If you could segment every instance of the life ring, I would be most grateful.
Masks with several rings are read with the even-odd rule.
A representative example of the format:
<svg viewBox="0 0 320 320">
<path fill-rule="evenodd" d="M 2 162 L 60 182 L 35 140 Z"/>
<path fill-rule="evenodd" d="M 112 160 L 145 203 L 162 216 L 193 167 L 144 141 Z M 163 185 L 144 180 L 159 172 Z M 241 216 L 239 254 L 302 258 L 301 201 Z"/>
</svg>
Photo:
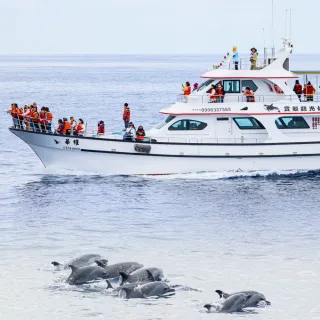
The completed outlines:
<svg viewBox="0 0 320 320">
<path fill-rule="evenodd" d="M 274 84 L 274 88 L 275 92 L 277 92 L 279 94 L 283 94 L 284 93 L 283 90 L 281 90 L 277 84 Z"/>
<path fill-rule="evenodd" d="M 147 144 L 135 144 L 134 147 L 135 151 L 149 154 L 151 149 L 151 145 Z"/>
</svg>

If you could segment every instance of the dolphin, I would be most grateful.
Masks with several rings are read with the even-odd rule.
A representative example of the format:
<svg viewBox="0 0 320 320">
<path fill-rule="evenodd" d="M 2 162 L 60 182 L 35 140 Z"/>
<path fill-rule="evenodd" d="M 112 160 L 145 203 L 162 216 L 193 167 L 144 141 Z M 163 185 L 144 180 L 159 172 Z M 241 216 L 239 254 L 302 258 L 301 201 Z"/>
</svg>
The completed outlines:
<svg viewBox="0 0 320 320">
<path fill-rule="evenodd" d="M 119 277 L 120 272 L 121 273 L 130 274 L 135 271 L 143 267 L 143 265 L 135 262 L 126 262 L 118 263 L 111 265 L 106 265 L 101 262 L 102 261 L 96 260 L 96 264 L 100 267 L 104 269 L 105 269 L 106 275 L 106 279 L 109 278 L 114 278 Z"/>
<path fill-rule="evenodd" d="M 224 302 L 221 309 L 216 306 L 209 304 L 204 305 L 204 309 L 205 307 L 209 312 L 213 312 L 213 311 L 221 313 L 243 312 L 243 309 L 246 303 L 251 297 L 251 295 L 247 295 L 243 293 L 237 293 L 227 298 Z"/>
<path fill-rule="evenodd" d="M 242 293 L 249 295 L 251 295 L 251 297 L 246 303 L 245 307 L 256 307 L 264 301 L 267 305 L 271 305 L 271 302 L 267 300 L 266 299 L 264 295 L 256 291 L 243 291 L 237 292 L 230 294 L 226 293 L 221 290 L 216 290 L 215 292 L 219 294 L 220 298 L 224 298 L 226 299 L 231 296 L 235 294 Z"/>
<path fill-rule="evenodd" d="M 86 283 L 90 281 L 96 280 L 99 279 L 106 279 L 106 271 L 105 269 L 98 266 L 87 266 L 79 268 L 76 267 L 72 265 L 69 266 L 72 270 L 72 271 L 69 277 L 68 277 L 66 281 L 70 284 L 78 285 Z"/>
<path fill-rule="evenodd" d="M 59 268 L 68 269 L 70 265 L 72 265 L 79 268 L 81 267 L 88 266 L 94 263 L 96 261 L 94 260 L 99 260 L 107 266 L 108 260 L 102 258 L 100 255 L 96 254 L 86 254 L 81 256 L 80 256 L 73 259 L 67 262 L 66 264 L 62 264 L 56 261 L 51 262 L 52 265 Z"/>
<path fill-rule="evenodd" d="M 163 277 L 163 272 L 161 269 L 153 267 L 149 267 L 151 268 L 141 268 L 135 271 L 130 274 L 128 274 L 124 272 L 120 272 L 121 280 L 120 285 L 122 285 L 126 283 L 130 283 L 142 281 L 148 281 L 150 278 L 150 274 L 151 272 L 153 278 L 157 281 L 161 281 Z"/>
<path fill-rule="evenodd" d="M 174 295 L 175 289 L 169 287 L 167 283 L 161 282 L 150 282 L 134 288 L 122 288 L 119 292 L 119 296 L 126 299 L 137 298 L 159 297 L 168 297 Z"/>
<path fill-rule="evenodd" d="M 107 285 L 107 289 L 113 289 L 113 292 L 118 292 L 122 289 L 126 288 L 129 289 L 133 289 L 137 287 L 150 282 L 154 282 L 156 281 L 153 276 L 151 272 L 148 269 L 147 271 L 149 276 L 147 280 L 134 282 L 133 283 L 129 283 L 122 285 L 118 286 L 117 288 L 113 288 L 111 284 L 108 279 L 106 279 Z"/>
</svg>

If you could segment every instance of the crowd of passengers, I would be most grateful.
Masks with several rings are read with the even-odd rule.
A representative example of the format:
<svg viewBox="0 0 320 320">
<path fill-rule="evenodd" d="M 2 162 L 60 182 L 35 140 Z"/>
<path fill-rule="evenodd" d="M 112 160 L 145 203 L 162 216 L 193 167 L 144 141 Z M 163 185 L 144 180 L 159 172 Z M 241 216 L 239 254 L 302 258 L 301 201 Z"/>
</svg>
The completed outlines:
<svg viewBox="0 0 320 320">
<path fill-rule="evenodd" d="M 86 132 L 85 122 L 80 118 L 77 122 L 72 115 L 68 120 L 67 118 L 59 119 L 57 127 L 52 132 L 52 125 L 53 115 L 48 107 L 42 107 L 39 112 L 36 101 L 32 105 L 25 105 L 23 109 L 19 107 L 17 103 L 12 103 L 8 113 L 11 114 L 15 128 L 22 129 L 30 131 L 52 133 L 66 135 L 83 136 Z M 127 103 L 124 104 L 123 119 L 125 128 L 124 130 L 123 139 L 129 141 L 143 141 L 145 137 L 145 132 L 142 125 L 140 125 L 137 130 L 134 125 L 130 120 L 131 116 L 130 109 Z M 98 121 L 97 132 L 97 136 L 101 136 L 105 135 L 105 126 L 104 121 Z"/>
<path fill-rule="evenodd" d="M 304 95 L 304 100 L 309 101 L 313 101 L 316 90 L 310 81 L 303 87 L 297 79 L 293 89 L 301 102 L 302 100 L 302 95 Z M 223 103 L 225 96 L 225 90 L 221 81 L 216 84 L 217 85 L 212 84 L 209 93 L 209 103 Z M 191 89 L 190 82 L 187 81 L 185 85 L 182 86 L 183 95 L 187 101 L 189 95 L 194 91 L 198 90 L 198 83 L 193 84 L 193 89 Z M 250 87 L 246 87 L 243 94 L 247 102 L 255 102 L 255 96 L 254 92 Z M 284 93 L 275 83 L 274 87 L 277 93 L 283 94 Z"/>
</svg>

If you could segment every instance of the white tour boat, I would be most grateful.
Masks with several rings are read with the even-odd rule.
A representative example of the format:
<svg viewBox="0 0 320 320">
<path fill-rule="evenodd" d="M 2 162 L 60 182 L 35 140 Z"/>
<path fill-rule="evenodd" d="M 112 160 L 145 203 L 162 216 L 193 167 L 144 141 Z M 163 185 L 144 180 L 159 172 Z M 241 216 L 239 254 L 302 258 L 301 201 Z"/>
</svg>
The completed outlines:
<svg viewBox="0 0 320 320">
<path fill-rule="evenodd" d="M 104 136 L 94 137 L 89 135 L 79 136 L 54 134 L 50 132 L 35 132 L 16 126 L 10 127 L 10 131 L 29 145 L 46 167 L 62 168 L 109 174 L 169 174 L 194 172 L 275 170 L 320 169 L 320 105 L 316 95 L 307 101 L 303 94 L 300 100 L 293 90 L 294 80 L 298 79 L 297 75 L 289 70 L 289 58 L 292 51 L 292 47 L 289 40 L 284 40 L 284 47 L 276 54 L 265 57 L 259 70 L 249 70 L 240 65 L 240 70 L 232 70 L 231 56 L 227 56 L 221 65 L 202 75 L 204 82 L 186 98 L 180 94 L 176 103 L 160 112 L 167 116 L 165 120 L 147 132 L 144 142 L 130 141 L 123 141 L 122 136 Z M 209 92 L 211 84 L 223 83 L 225 94 L 224 103 L 210 103 Z M 246 86 L 254 91 L 255 102 L 248 102 L 243 93 Z"/>
</svg>

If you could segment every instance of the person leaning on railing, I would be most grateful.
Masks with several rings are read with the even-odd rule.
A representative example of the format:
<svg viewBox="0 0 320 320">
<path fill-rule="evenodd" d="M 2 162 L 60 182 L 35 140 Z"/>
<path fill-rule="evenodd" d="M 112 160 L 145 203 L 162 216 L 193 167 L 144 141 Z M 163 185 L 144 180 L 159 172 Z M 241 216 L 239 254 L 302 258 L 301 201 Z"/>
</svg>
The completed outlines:
<svg viewBox="0 0 320 320">
<path fill-rule="evenodd" d="M 246 98 L 247 102 L 255 102 L 254 94 L 253 90 L 249 87 L 246 87 L 245 92 L 244 90 L 244 95 Z"/>
<path fill-rule="evenodd" d="M 220 81 L 217 85 L 216 93 L 217 99 L 215 100 L 219 103 L 223 103 L 224 102 L 225 92 L 223 86 L 221 82 Z"/>
<path fill-rule="evenodd" d="M 78 120 L 78 124 L 75 131 L 75 135 L 82 136 L 85 134 L 85 127 L 84 122 L 81 118 Z"/>
<path fill-rule="evenodd" d="M 187 81 L 185 86 L 182 84 L 181 90 L 182 89 L 184 97 L 187 99 L 189 97 L 187 96 L 191 94 L 191 87 L 190 82 Z"/>
</svg>

